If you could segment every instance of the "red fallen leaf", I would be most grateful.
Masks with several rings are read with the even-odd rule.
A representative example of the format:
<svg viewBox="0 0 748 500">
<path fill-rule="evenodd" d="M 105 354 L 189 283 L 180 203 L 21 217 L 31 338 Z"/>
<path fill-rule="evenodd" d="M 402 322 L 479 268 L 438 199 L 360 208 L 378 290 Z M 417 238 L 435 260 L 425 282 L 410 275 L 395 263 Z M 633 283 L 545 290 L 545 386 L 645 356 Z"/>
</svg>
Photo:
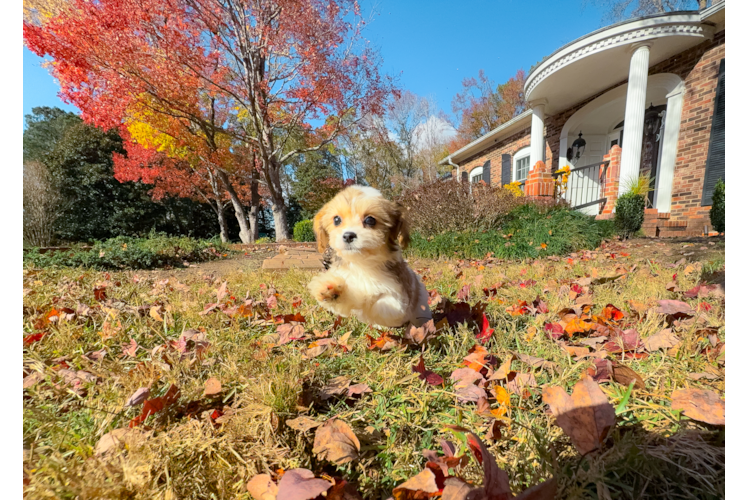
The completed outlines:
<svg viewBox="0 0 748 500">
<path fill-rule="evenodd" d="M 122 352 L 124 356 L 135 357 L 136 355 L 136 351 L 138 350 L 139 346 L 135 339 L 131 338 L 130 342 L 122 345 Z"/>
<path fill-rule="evenodd" d="M 217 409 L 211 413 L 210 418 L 215 421 L 217 419 L 222 416 L 223 416 L 223 412 Z"/>
<path fill-rule="evenodd" d="M 107 298 L 106 287 L 98 287 L 93 289 L 95 300 L 99 302 L 105 301 Z"/>
<path fill-rule="evenodd" d="M 594 359 L 595 367 L 594 373 L 591 378 L 597 382 L 606 381 L 611 380 L 612 366 L 610 361 L 606 359 Z"/>
<path fill-rule="evenodd" d="M 457 299 L 462 301 L 466 301 L 469 297 L 470 293 L 470 284 L 466 284 L 458 291 L 457 295 Z"/>
<path fill-rule="evenodd" d="M 554 339 L 552 340 L 557 340 L 565 336 L 564 328 L 558 323 L 546 323 L 544 326 L 544 330 L 545 330 L 549 338 Z"/>
<path fill-rule="evenodd" d="M 535 280 L 529 279 L 528 280 L 520 281 L 518 284 L 519 287 L 524 289 L 533 286 L 537 283 Z"/>
<path fill-rule="evenodd" d="M 337 316 L 332 326 L 331 330 L 333 330 L 333 331 L 340 327 L 342 323 L 342 318 L 341 316 Z"/>
<path fill-rule="evenodd" d="M 487 297 L 494 297 L 498 295 L 498 289 L 502 287 L 504 285 L 500 283 L 487 288 L 483 288 L 484 295 Z"/>
<path fill-rule="evenodd" d="M 535 307 L 535 314 L 544 314 L 549 312 L 549 310 L 546 303 L 538 296 L 533 302 L 532 305 L 534 309 Z"/>
<path fill-rule="evenodd" d="M 709 312 L 712 308 L 713 307 L 709 304 L 705 302 L 701 302 L 698 307 L 698 310 L 702 310 L 706 312 Z"/>
<path fill-rule="evenodd" d="M 577 283 L 573 283 L 570 287 L 570 290 L 578 295 L 582 295 L 584 292 L 583 288 L 578 284 Z"/>
<path fill-rule="evenodd" d="M 615 354 L 625 352 L 635 351 L 644 346 L 637 331 L 633 329 L 629 329 L 624 331 L 616 330 L 610 338 L 610 341 L 604 344 L 602 348 L 611 353 Z"/>
<path fill-rule="evenodd" d="M 421 355 L 419 362 L 415 365 L 412 366 L 412 371 L 418 373 L 421 380 L 425 380 L 429 385 L 434 385 L 434 386 L 443 384 L 443 379 L 441 376 L 430 370 L 426 369 L 423 357 L 423 355 Z"/>
<path fill-rule="evenodd" d="M 172 384 L 166 393 L 162 396 L 144 402 L 142 411 L 140 415 L 132 419 L 128 427 L 133 428 L 143 423 L 149 416 L 154 414 L 175 403 L 179 399 L 180 391 L 176 385 Z"/>
<path fill-rule="evenodd" d="M 487 317 L 484 312 L 482 324 L 480 332 L 475 337 L 484 345 L 492 335 L 494 333 L 494 329 L 490 328 L 490 325 Z"/>
<path fill-rule="evenodd" d="M 302 303 L 302 298 L 300 297 L 296 297 L 293 299 L 292 306 L 295 309 L 300 307 Z"/>
<path fill-rule="evenodd" d="M 292 322 L 305 323 L 305 317 L 299 313 L 293 313 L 295 314 L 278 315 L 274 317 L 275 323 L 280 323 L 280 324 Z"/>
<path fill-rule="evenodd" d="M 619 309 L 611 304 L 607 304 L 603 310 L 602 314 L 604 318 L 610 321 L 618 321 L 624 318 L 624 313 Z"/>
<path fill-rule="evenodd" d="M 526 301 L 521 301 L 517 304 L 512 306 L 505 310 L 510 313 L 511 316 L 518 316 L 528 314 L 531 312 Z"/>
<path fill-rule="evenodd" d="M 39 332 L 37 333 L 28 335 L 23 337 L 23 341 L 25 347 L 39 341 L 45 336 L 49 333 L 47 332 Z"/>
<path fill-rule="evenodd" d="M 622 355 L 624 359 L 635 359 L 639 360 L 648 358 L 649 357 L 649 353 L 643 352 L 623 352 Z"/>
<path fill-rule="evenodd" d="M 489 354 L 487 350 L 482 346 L 476 343 L 468 352 L 470 353 L 463 360 L 463 364 L 485 376 L 488 372 L 488 368 L 490 365 L 497 366 L 499 360 L 494 356 Z"/>
<path fill-rule="evenodd" d="M 382 351 L 387 351 L 400 344 L 400 337 L 393 335 L 390 331 L 386 331 L 381 334 L 380 338 L 374 338 L 366 333 L 366 335 L 368 342 L 368 349 L 378 349 Z"/>
</svg>

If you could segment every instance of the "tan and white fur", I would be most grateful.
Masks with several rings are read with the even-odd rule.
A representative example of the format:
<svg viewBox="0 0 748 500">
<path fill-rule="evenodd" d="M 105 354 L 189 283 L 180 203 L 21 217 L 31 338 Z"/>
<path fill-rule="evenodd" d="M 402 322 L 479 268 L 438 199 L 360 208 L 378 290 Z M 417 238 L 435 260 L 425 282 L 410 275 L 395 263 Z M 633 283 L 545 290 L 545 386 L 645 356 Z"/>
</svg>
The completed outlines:
<svg viewBox="0 0 748 500">
<path fill-rule="evenodd" d="M 353 185 L 340 192 L 315 215 L 313 225 L 319 252 L 324 253 L 328 245 L 336 252 L 336 258 L 329 270 L 313 278 L 308 289 L 322 307 L 340 316 L 355 317 L 368 324 L 384 327 L 401 327 L 409 323 L 419 326 L 431 319 L 427 292 L 420 278 L 405 262 L 401 250 L 410 242 L 408 225 L 400 205 L 385 198 L 375 188 Z"/>
</svg>

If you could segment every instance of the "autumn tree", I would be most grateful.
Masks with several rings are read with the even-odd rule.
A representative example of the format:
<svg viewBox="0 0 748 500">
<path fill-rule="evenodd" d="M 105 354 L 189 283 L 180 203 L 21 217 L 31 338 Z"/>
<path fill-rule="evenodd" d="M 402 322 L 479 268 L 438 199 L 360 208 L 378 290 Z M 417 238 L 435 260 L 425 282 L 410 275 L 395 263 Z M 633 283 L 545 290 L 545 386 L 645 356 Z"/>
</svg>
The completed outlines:
<svg viewBox="0 0 748 500">
<path fill-rule="evenodd" d="M 612 23 L 631 18 L 684 10 L 693 10 L 707 7 L 712 2 L 707 0 L 584 0 L 583 6 L 590 3 L 601 9 L 603 12 L 602 20 L 607 23 Z"/>
<path fill-rule="evenodd" d="M 70 0 L 70 6 L 41 26 L 24 23 L 25 43 L 39 55 L 51 55 L 54 60 L 53 73 L 61 83 L 63 98 L 79 106 L 85 119 L 108 127 L 120 125 L 133 107 L 171 117 L 203 139 L 209 154 L 201 155 L 203 164 L 211 164 L 223 183 L 233 173 L 216 161 L 221 152 L 217 139 L 228 135 L 254 152 L 272 206 L 278 240 L 290 238 L 285 212 L 286 200 L 281 180 L 284 166 L 297 154 L 324 147 L 345 131 L 343 115 L 381 113 L 384 100 L 393 88 L 390 80 L 379 75 L 376 55 L 370 48 L 360 48 L 362 19 L 356 1 L 288 0 L 267 1 L 231 0 Z M 289 147 L 288 139 L 298 127 L 306 127 L 314 143 L 303 148 Z M 225 185 L 237 212 L 242 211 L 229 183 Z"/>
<path fill-rule="evenodd" d="M 524 96 L 524 87 L 526 76 L 524 70 L 520 69 L 513 77 L 503 84 L 497 85 L 489 79 L 483 70 L 479 71 L 478 78 L 467 78 L 462 82 L 463 90 L 454 97 L 452 103 L 453 112 L 458 116 L 459 122 L 456 139 L 451 148 L 460 147 L 482 136 L 526 110 L 527 106 Z"/>
</svg>

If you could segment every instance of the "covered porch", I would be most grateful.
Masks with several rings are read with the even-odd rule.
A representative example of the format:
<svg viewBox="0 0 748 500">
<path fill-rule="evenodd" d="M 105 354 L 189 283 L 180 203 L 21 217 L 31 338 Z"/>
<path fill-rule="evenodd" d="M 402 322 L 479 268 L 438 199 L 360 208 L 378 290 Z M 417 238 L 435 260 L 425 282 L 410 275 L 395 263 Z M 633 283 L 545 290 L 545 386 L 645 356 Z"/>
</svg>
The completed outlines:
<svg viewBox="0 0 748 500">
<path fill-rule="evenodd" d="M 684 86 L 680 77 L 671 73 L 649 74 L 650 67 L 703 42 L 714 35 L 714 25 L 703 21 L 699 13 L 689 12 L 655 16 L 617 24 L 590 34 L 556 51 L 530 71 L 525 88 L 526 98 L 532 111 L 530 155 L 530 164 L 551 172 L 568 166 L 570 170 L 565 197 L 573 206 L 591 215 L 611 213 L 616 200 L 641 174 L 650 176 L 654 190 L 649 195 L 649 208 L 666 215 L 670 211 L 683 103 Z M 554 152 L 553 166 L 543 164 L 546 141 Z"/>
</svg>

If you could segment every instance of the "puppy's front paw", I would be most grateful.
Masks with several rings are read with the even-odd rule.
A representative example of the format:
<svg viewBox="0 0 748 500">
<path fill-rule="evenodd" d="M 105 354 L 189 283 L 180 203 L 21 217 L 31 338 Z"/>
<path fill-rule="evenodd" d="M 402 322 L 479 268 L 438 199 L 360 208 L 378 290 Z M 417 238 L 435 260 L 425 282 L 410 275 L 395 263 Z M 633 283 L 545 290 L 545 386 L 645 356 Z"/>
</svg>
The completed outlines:
<svg viewBox="0 0 748 500">
<path fill-rule="evenodd" d="M 318 279 L 313 280 L 310 284 L 310 290 L 315 299 L 319 302 L 331 302 L 337 300 L 342 294 L 346 285 L 342 279 L 335 277 L 322 276 Z"/>
</svg>

